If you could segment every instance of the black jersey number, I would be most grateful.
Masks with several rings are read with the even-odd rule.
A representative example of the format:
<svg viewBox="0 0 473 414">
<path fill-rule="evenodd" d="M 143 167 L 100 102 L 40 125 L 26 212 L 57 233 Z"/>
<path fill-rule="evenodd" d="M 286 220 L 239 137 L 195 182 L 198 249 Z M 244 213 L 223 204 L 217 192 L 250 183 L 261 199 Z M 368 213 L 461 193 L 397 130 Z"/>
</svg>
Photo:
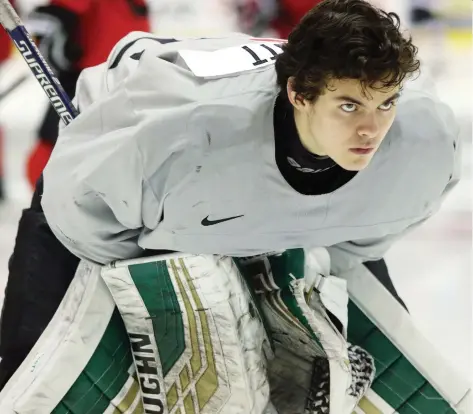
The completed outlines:
<svg viewBox="0 0 473 414">
<path fill-rule="evenodd" d="M 244 50 L 254 59 L 253 66 L 258 66 L 268 62 L 268 59 L 263 59 L 248 45 L 242 46 L 243 51 Z M 274 46 L 269 46 L 266 44 L 259 44 L 259 46 L 267 50 L 271 55 L 270 60 L 275 60 L 279 54 L 273 47 L 277 47 L 281 49 L 281 45 L 278 44 L 274 44 Z"/>
<path fill-rule="evenodd" d="M 241 46 L 241 49 L 245 51 L 253 59 L 252 64 L 253 67 L 257 67 L 263 64 L 268 63 L 268 59 L 274 61 L 281 52 L 276 50 L 276 48 L 282 49 L 282 44 L 276 43 L 269 45 L 266 43 L 257 43 L 259 44 L 252 45 L 252 44 Z M 124 46 L 117 55 L 110 67 L 110 69 L 116 68 L 127 51 L 137 42 L 144 39 L 152 40 L 164 44 L 176 42 L 180 41 L 174 38 L 159 38 L 148 36 L 144 36 L 130 42 Z M 264 58 L 260 56 L 261 48 L 258 52 L 255 47 L 256 45 L 270 53 L 270 57 Z M 133 59 L 139 60 L 143 51 L 138 51 L 129 57 Z"/>
</svg>

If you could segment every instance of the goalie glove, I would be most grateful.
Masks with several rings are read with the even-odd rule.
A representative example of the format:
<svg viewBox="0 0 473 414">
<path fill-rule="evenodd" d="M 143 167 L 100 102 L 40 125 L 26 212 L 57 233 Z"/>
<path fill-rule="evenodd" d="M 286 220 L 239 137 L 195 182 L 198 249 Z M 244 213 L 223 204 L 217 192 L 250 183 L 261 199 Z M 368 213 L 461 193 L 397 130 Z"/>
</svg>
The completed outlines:
<svg viewBox="0 0 473 414">
<path fill-rule="evenodd" d="M 58 76 L 62 72 L 73 72 L 75 68 L 75 63 L 79 60 L 82 55 L 82 51 L 77 41 L 77 36 L 79 25 L 79 17 L 73 12 L 63 7 L 55 5 L 49 5 L 36 8 L 29 16 L 26 25 L 37 42 L 40 51 L 48 63 Z"/>
</svg>

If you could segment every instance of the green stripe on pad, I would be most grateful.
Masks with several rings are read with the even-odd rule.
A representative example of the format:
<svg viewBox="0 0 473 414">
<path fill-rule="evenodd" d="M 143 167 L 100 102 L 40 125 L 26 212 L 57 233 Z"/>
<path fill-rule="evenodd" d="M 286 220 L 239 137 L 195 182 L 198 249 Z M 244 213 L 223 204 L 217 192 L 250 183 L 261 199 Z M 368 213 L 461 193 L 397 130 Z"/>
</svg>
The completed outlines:
<svg viewBox="0 0 473 414">
<path fill-rule="evenodd" d="M 141 296 L 149 314 L 151 315 L 154 332 L 164 376 L 168 373 L 185 350 L 184 326 L 180 306 L 165 261 L 154 262 L 132 265 L 128 267 L 131 276 Z"/>
<path fill-rule="evenodd" d="M 357 344 L 361 344 L 373 331 L 377 331 L 378 329 L 362 312 L 352 301 L 349 301 L 348 308 L 348 313 L 349 317 L 348 321 L 348 333 L 349 341 Z"/>
<path fill-rule="evenodd" d="M 51 413 L 54 414 L 78 413 L 97 414 L 103 414 L 111 402 L 122 389 L 130 376 L 128 372 L 129 368 L 134 363 L 130 350 L 128 338 L 122 319 L 117 309 L 115 309 L 100 343 L 85 368 L 64 397 Z"/>
<path fill-rule="evenodd" d="M 274 280 L 281 290 L 282 289 L 290 284 L 293 279 L 290 275 L 291 275 L 296 279 L 304 279 L 305 254 L 303 249 L 293 249 L 291 250 L 287 250 L 283 255 L 269 256 L 268 259 L 271 267 Z"/>
<path fill-rule="evenodd" d="M 400 414 L 417 414 L 421 413 L 436 414 L 454 413 L 447 402 L 437 393 L 424 377 L 404 356 L 395 346 L 362 312 L 351 300 L 349 306 L 348 341 L 362 347 L 370 353 L 375 360 L 376 370 L 375 380 L 372 386 L 373 391 L 383 399 Z"/>
<path fill-rule="evenodd" d="M 398 409 L 399 414 L 417 414 L 421 413 L 436 414 L 455 414 L 456 412 L 450 406 L 429 383 L 425 382 L 423 386 L 417 393 L 413 395 L 405 402 Z"/>
</svg>

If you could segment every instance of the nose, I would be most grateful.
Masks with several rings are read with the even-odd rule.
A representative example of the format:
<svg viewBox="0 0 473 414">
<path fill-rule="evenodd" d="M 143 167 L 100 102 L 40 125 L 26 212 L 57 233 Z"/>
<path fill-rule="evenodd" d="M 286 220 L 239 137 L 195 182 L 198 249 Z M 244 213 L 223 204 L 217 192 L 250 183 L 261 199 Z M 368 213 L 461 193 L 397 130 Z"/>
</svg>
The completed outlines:
<svg viewBox="0 0 473 414">
<path fill-rule="evenodd" d="M 377 117 L 374 115 L 366 115 L 363 119 L 359 125 L 358 124 L 357 132 L 360 137 L 368 139 L 372 139 L 378 136 L 380 129 L 379 123 Z"/>
</svg>

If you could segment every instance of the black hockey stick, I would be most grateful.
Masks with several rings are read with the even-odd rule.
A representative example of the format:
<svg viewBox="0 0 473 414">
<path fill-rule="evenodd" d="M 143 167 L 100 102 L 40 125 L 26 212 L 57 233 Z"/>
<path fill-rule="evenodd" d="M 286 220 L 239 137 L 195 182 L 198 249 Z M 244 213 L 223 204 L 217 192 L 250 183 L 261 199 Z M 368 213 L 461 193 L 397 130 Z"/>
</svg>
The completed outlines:
<svg viewBox="0 0 473 414">
<path fill-rule="evenodd" d="M 63 122 L 67 125 L 77 116 L 78 112 L 67 95 L 56 77 L 46 62 L 28 33 L 18 15 L 8 0 L 0 0 L 0 23 L 5 29 L 11 38 L 14 44 L 21 54 L 43 89 L 54 108 Z"/>
</svg>

